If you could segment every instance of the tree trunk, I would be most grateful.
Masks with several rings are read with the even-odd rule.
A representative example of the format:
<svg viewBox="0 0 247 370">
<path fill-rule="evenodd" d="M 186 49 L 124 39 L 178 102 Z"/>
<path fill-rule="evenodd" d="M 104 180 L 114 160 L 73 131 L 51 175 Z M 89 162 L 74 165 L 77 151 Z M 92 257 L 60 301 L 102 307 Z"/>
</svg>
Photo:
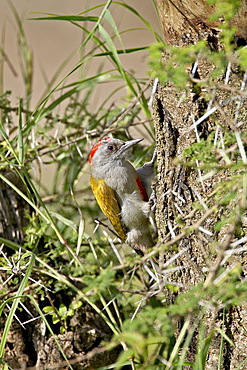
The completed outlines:
<svg viewBox="0 0 247 370">
<path fill-rule="evenodd" d="M 210 16 L 214 13 L 216 9 L 215 5 L 211 5 L 205 0 L 156 0 L 156 3 L 160 20 L 164 33 L 165 42 L 168 44 L 181 45 L 185 45 L 196 42 L 201 39 L 206 39 L 209 44 L 214 43 L 214 40 L 219 30 L 219 26 L 223 23 L 224 19 L 220 18 L 214 21 L 210 20 Z M 230 25 L 237 28 L 237 37 L 245 39 L 247 38 L 247 25 L 246 21 L 247 9 L 247 4 L 246 0 L 242 0 L 240 9 L 233 19 L 231 20 Z"/>
<path fill-rule="evenodd" d="M 236 114 L 236 103 L 229 103 L 214 116 L 211 115 L 194 129 L 189 128 L 205 113 L 208 108 L 216 106 L 217 102 L 221 103 L 232 97 L 237 89 L 243 84 L 243 72 L 232 67 L 229 81 L 230 89 L 215 89 L 213 98 L 209 88 L 207 92 L 212 99 L 207 100 L 200 90 L 195 92 L 192 84 L 187 90 L 182 92 L 175 88 L 173 83 L 167 82 L 165 86 L 159 85 L 155 97 L 153 107 L 157 146 L 158 175 L 157 184 L 157 207 L 156 214 L 157 226 L 161 243 L 170 242 L 170 249 L 166 250 L 163 257 L 167 262 L 172 255 L 179 253 L 175 263 L 182 268 L 180 272 L 173 276 L 174 281 L 183 286 L 178 293 L 174 294 L 167 290 L 167 295 L 173 303 L 177 295 L 200 282 L 211 284 L 215 277 L 215 270 L 223 258 L 212 250 L 213 241 L 219 245 L 223 254 L 234 239 L 236 234 L 236 225 L 229 226 L 216 233 L 214 227 L 221 216 L 222 210 L 217 207 L 214 211 L 206 206 L 210 201 L 214 186 L 220 182 L 228 179 L 229 174 L 225 171 L 218 176 L 214 176 L 202 181 L 200 172 L 181 165 L 185 160 L 183 156 L 184 150 L 196 142 L 207 139 L 211 133 L 217 130 L 215 119 L 231 132 L 235 132 L 236 128 L 231 126 Z M 224 19 L 209 23 L 208 18 L 216 9 L 203 0 L 196 1 L 190 0 L 156 0 L 158 11 L 164 34 L 166 44 L 172 44 L 178 46 L 185 46 L 195 43 L 201 39 L 205 39 L 210 48 L 216 51 L 222 48 L 219 41 L 219 25 Z M 247 335 L 245 329 L 247 322 L 246 304 L 240 307 L 232 306 L 223 313 L 216 305 L 208 309 L 203 322 L 207 329 L 205 336 L 214 328 L 222 328 L 227 335 L 234 343 L 234 348 L 227 340 L 223 340 L 222 364 L 224 369 L 236 369 L 246 357 L 246 349 Z M 237 39 L 246 42 L 246 14 L 247 6 L 246 1 L 242 1 L 242 7 L 232 21 L 231 25 L 238 26 Z M 221 336 L 216 334 L 211 344 L 207 364 L 207 369 L 213 370 L 217 368 L 220 354 L 220 346 Z M 197 71 L 197 79 L 206 80 L 214 68 L 212 64 L 205 60 L 200 60 Z M 229 268 L 237 263 L 241 264 L 245 277 L 247 272 L 243 256 L 228 260 Z M 193 360 L 197 343 L 197 331 L 195 330 L 187 360 Z M 241 107 L 241 114 L 247 114 L 247 105 L 244 101 Z M 196 210 L 193 206 L 193 201 L 201 204 L 204 209 Z M 194 231 L 190 233 L 184 231 L 184 227 L 191 227 Z M 223 75 L 217 82 L 223 85 L 225 80 Z M 164 51 L 163 62 L 169 59 Z M 242 133 L 246 128 L 246 122 L 241 127 Z M 171 242 L 176 239 L 175 247 Z"/>
</svg>

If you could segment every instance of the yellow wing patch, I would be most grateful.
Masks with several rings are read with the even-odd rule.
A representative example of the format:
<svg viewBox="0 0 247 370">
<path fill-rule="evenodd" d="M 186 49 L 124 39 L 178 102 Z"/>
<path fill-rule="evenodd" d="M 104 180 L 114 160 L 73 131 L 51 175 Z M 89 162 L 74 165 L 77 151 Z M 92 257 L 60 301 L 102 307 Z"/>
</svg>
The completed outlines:
<svg viewBox="0 0 247 370">
<path fill-rule="evenodd" d="M 126 234 L 123 227 L 121 220 L 121 211 L 113 189 L 106 185 L 104 179 L 96 179 L 91 176 L 90 180 L 90 184 L 93 192 L 98 204 L 102 211 L 105 215 L 110 221 L 119 236 L 122 240 L 126 240 Z"/>
</svg>

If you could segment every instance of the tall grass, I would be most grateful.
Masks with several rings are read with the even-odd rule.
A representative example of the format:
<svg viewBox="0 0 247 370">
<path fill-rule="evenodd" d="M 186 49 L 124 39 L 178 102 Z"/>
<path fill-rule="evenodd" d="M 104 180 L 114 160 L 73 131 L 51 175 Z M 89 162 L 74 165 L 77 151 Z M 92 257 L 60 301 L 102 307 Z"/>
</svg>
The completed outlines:
<svg viewBox="0 0 247 370">
<path fill-rule="evenodd" d="M 24 231 L 24 240 L 20 243 L 6 238 L 4 232 L 1 238 L 1 295 L 3 299 L 1 306 L 1 318 L 4 328 L 0 343 L 0 360 L 4 364 L 7 338 L 12 329 L 13 320 L 17 320 L 24 329 L 29 325 L 21 321 L 21 310 L 31 304 L 38 318 L 42 318 L 51 336 L 55 338 L 62 355 L 71 367 L 61 346 L 57 340 L 52 326 L 46 319 L 48 313 L 54 322 L 61 322 L 60 333 L 66 332 L 66 320 L 75 310 L 72 300 L 86 302 L 105 322 L 118 339 L 122 328 L 122 307 L 112 295 L 119 283 L 115 277 L 118 269 L 116 256 L 112 251 L 120 248 L 119 241 L 113 238 L 107 226 L 101 226 L 93 233 L 94 219 L 99 213 L 89 190 L 88 179 L 87 154 L 92 143 L 106 134 L 113 134 L 117 137 L 125 139 L 133 134 L 132 126 L 152 143 L 154 139 L 154 133 L 148 101 L 150 93 L 147 89 L 149 84 L 147 76 L 136 78 L 131 71 L 123 67 L 121 55 L 138 54 L 139 51 L 148 50 L 149 44 L 144 47 L 125 48 L 122 38 L 123 33 L 141 32 L 142 30 L 125 30 L 120 32 L 112 14 L 112 1 L 84 10 L 79 15 L 52 15 L 32 16 L 25 22 L 55 22 L 64 21 L 75 27 L 83 36 L 77 63 L 67 74 L 58 79 L 68 60 L 62 62 L 53 78 L 47 84 L 41 101 L 37 103 L 35 109 L 31 110 L 31 93 L 33 86 L 33 58 L 25 32 L 24 24 L 13 3 L 8 0 L 18 29 L 18 43 L 22 75 L 26 95 L 20 98 L 18 107 L 13 106 L 9 92 L 4 92 L 3 79 L 4 69 L 0 75 L 2 90 L 0 100 L 1 114 L 0 132 L 2 139 L 0 180 L 30 207 L 30 214 L 26 213 L 25 217 L 28 221 Z M 42 298 L 50 289 L 51 280 L 53 287 L 51 293 L 55 296 L 61 290 L 70 295 L 71 303 L 68 307 L 43 307 Z M 143 28 L 151 32 L 155 40 L 161 40 L 148 22 L 132 7 L 121 2 L 114 2 L 119 9 L 130 13 L 143 23 Z M 96 110 L 93 104 L 93 97 L 97 96 L 98 86 L 113 84 L 115 80 L 118 85 L 110 90 Z M 43 167 L 53 165 L 52 188 L 41 182 Z M 94 59 L 98 64 L 98 70 L 94 75 L 88 76 L 87 72 Z M 123 252 L 119 251 L 122 263 L 128 265 L 130 249 Z M 116 104 L 114 94 L 121 90 L 126 103 Z M 151 156 L 137 148 L 136 152 L 140 162 Z M 21 184 L 12 182 L 7 174 L 13 171 L 18 177 Z M 83 291 L 77 288 L 78 279 L 86 287 Z M 127 350 L 126 342 L 119 337 L 123 350 Z M 100 16 L 90 15 L 95 11 L 100 9 Z M 42 277 L 42 285 L 39 281 L 38 275 Z M 36 290 L 30 289 L 34 283 Z M 36 319 L 30 316 L 31 321 Z M 4 54 L 4 41 L 2 47 Z M 96 302 L 101 302 L 100 307 Z"/>
</svg>

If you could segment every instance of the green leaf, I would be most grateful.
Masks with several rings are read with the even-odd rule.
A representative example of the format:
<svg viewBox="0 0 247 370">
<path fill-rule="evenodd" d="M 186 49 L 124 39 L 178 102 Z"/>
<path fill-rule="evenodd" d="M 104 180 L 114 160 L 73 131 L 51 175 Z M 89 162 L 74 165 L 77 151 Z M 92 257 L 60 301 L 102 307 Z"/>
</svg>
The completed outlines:
<svg viewBox="0 0 247 370">
<path fill-rule="evenodd" d="M 59 315 L 61 316 L 65 315 L 68 310 L 66 306 L 63 304 L 61 304 L 59 308 Z"/>
<path fill-rule="evenodd" d="M 54 310 L 52 306 L 45 306 L 43 309 L 44 312 L 47 313 L 54 313 Z"/>
<path fill-rule="evenodd" d="M 212 330 L 209 336 L 200 343 L 200 348 L 196 356 L 195 364 L 194 366 L 194 370 L 203 370 L 205 369 L 208 353 L 209 348 L 215 333 L 215 330 Z"/>
</svg>

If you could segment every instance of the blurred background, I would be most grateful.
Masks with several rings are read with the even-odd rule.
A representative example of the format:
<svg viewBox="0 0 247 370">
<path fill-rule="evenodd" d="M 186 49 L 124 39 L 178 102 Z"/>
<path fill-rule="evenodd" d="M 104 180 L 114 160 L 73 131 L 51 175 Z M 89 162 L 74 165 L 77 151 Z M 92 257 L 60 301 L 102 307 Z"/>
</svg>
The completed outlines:
<svg viewBox="0 0 247 370">
<path fill-rule="evenodd" d="M 18 35 L 20 36 L 16 19 L 16 14 L 20 17 L 27 40 L 27 44 L 33 55 L 33 77 L 31 103 L 33 110 L 37 102 L 41 99 L 49 81 L 54 77 L 60 66 L 64 63 L 60 76 L 57 75 L 57 81 L 71 71 L 80 58 L 80 53 L 85 51 L 79 49 L 84 36 L 77 27 L 66 21 L 34 21 L 29 18 L 43 17 L 49 14 L 60 15 L 76 15 L 103 3 L 103 0 L 41 0 L 20 0 L 12 2 L 8 0 L 1 0 L 0 22 L 1 26 L 1 46 L 5 53 L 2 62 L 4 66 L 4 73 L 2 91 L 11 90 L 13 102 L 17 103 L 17 99 L 24 96 L 24 86 L 21 71 L 20 62 L 21 58 L 18 45 Z M 148 46 L 154 42 L 154 37 L 144 26 L 140 19 L 123 7 L 120 12 L 117 4 L 111 4 L 110 9 L 116 23 L 120 30 L 134 29 L 121 35 L 125 48 Z M 139 15 L 149 22 L 155 31 L 161 34 L 157 17 L 152 1 L 148 0 L 130 0 L 125 2 L 139 12 Z M 121 60 L 125 68 L 135 71 L 137 77 L 146 76 L 147 68 L 147 50 L 138 54 L 122 56 Z M 87 15 L 99 16 L 103 7 L 92 9 Z M 92 75 L 97 67 L 97 60 L 88 69 L 88 75 Z M 103 91 L 99 91 L 98 96 L 94 97 L 96 105 Z"/>
</svg>

